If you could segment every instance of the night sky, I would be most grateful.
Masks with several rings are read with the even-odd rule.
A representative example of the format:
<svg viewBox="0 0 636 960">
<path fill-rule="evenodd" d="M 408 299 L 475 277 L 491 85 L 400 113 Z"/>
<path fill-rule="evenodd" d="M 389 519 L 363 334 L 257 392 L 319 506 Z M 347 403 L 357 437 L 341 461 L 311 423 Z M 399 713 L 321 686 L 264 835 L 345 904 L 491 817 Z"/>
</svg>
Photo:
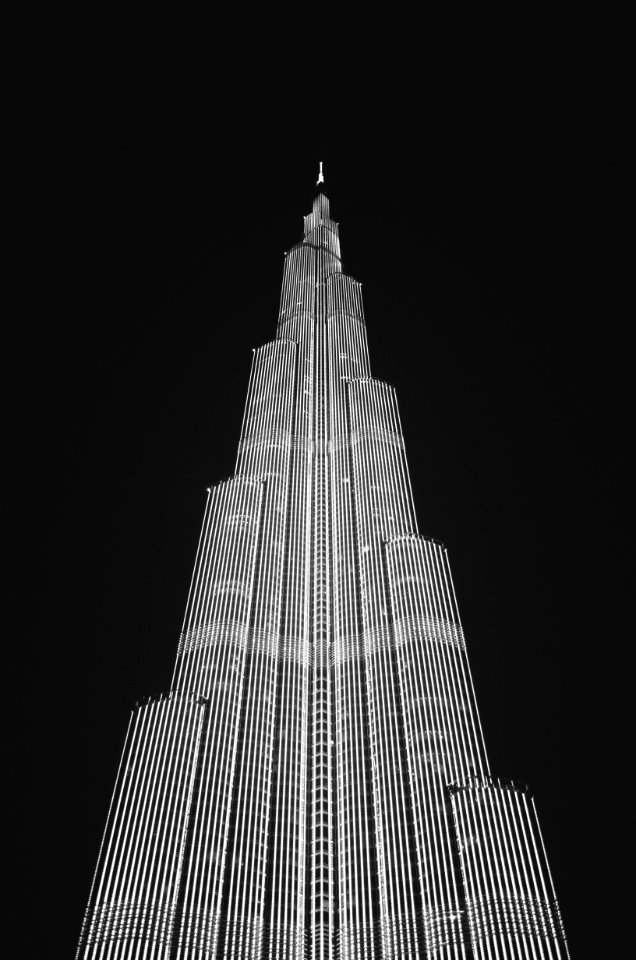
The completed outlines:
<svg viewBox="0 0 636 960">
<path fill-rule="evenodd" d="M 627 241 L 634 224 L 625 98 L 618 73 L 598 77 L 591 71 L 509 83 L 501 77 L 387 87 L 362 82 L 308 97 L 304 84 L 242 90 L 203 85 L 180 93 L 150 82 L 124 90 L 111 85 L 37 84 L 16 107 L 9 239 L 8 328 L 17 341 L 4 360 L 12 386 L 9 413 L 21 444 L 8 469 L 24 496 L 12 501 L 19 534 L 14 560 L 21 589 L 18 671 L 7 678 L 16 695 L 14 734 L 25 761 L 12 792 L 24 817 L 17 882 L 34 917 L 24 929 L 29 955 L 72 956 L 77 940 L 130 711 L 136 700 L 168 690 L 207 488 L 233 472 L 252 349 L 274 337 L 285 251 L 302 238 L 302 216 L 310 211 L 319 160 L 323 160 L 333 219 L 339 221 L 345 271 L 362 282 L 374 376 L 396 385 L 421 532 L 444 541 L 449 550 L 492 771 L 532 786 L 573 953 L 583 957 L 591 926 L 603 927 L 603 899 L 612 893 L 605 850 L 615 844 L 624 799 L 609 805 L 607 743 L 614 726 L 605 718 L 614 674 L 627 669 L 627 633 L 617 635 L 613 619 L 625 593 L 629 542 L 621 490 L 631 444 L 628 276 L 633 269 Z"/>
</svg>

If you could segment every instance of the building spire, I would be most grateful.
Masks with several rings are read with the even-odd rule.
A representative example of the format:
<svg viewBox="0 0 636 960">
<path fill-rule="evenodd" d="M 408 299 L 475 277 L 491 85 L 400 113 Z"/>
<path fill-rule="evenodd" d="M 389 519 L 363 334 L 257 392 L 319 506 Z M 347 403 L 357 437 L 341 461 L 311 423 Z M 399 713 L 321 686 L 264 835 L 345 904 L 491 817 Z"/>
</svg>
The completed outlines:
<svg viewBox="0 0 636 960">
<path fill-rule="evenodd" d="M 323 168 L 323 162 L 319 162 L 319 170 L 318 179 L 316 183 L 316 185 L 321 185 L 319 184 L 326 182 L 324 181 Z"/>
</svg>

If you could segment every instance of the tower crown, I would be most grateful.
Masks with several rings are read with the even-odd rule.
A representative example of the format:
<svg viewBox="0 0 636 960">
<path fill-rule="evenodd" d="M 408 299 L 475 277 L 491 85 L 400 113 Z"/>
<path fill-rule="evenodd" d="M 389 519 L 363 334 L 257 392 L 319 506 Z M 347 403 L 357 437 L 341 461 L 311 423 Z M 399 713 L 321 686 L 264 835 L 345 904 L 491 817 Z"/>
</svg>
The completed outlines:
<svg viewBox="0 0 636 960">
<path fill-rule="evenodd" d="M 304 217 L 304 236 L 303 243 L 312 245 L 326 249 L 340 260 L 340 244 L 338 232 L 338 226 L 330 217 L 330 203 L 326 195 L 321 192 L 313 199 L 312 212 Z"/>
</svg>

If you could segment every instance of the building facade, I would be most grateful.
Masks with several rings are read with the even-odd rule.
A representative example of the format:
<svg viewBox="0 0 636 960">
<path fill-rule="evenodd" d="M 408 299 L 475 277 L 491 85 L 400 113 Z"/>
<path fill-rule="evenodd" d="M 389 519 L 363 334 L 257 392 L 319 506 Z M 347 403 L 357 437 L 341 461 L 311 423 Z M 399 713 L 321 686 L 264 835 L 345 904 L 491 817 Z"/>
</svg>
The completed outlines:
<svg viewBox="0 0 636 960">
<path fill-rule="evenodd" d="M 255 350 L 235 474 L 209 490 L 172 684 L 165 696 L 139 704 L 133 711 L 79 944 L 78 960 L 197 960 L 263 958 L 308 960 L 568 958 L 567 948 L 532 797 L 523 786 L 493 778 L 488 764 L 446 550 L 418 531 L 395 392 L 371 375 L 360 284 L 342 272 L 338 225 L 330 218 L 329 201 L 321 191 L 304 221 L 304 238 L 286 254 L 276 338 Z"/>
</svg>

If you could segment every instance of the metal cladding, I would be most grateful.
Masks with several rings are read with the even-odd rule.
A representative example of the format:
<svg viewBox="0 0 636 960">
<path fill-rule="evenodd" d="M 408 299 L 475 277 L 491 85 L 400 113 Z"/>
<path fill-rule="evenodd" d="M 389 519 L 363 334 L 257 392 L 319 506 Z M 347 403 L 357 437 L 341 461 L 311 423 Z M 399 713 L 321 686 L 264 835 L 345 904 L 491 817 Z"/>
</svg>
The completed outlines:
<svg viewBox="0 0 636 960">
<path fill-rule="evenodd" d="M 241 960 L 247 958 L 435 960 L 566 960 L 568 952 L 532 799 L 525 790 L 490 777 L 446 549 L 418 533 L 395 391 L 371 376 L 360 285 L 342 272 L 337 224 L 329 216 L 329 200 L 320 192 L 304 222 L 304 239 L 287 253 L 276 338 L 255 351 L 235 475 L 210 489 L 170 694 L 134 709 L 77 953 L 79 960 Z"/>
</svg>

